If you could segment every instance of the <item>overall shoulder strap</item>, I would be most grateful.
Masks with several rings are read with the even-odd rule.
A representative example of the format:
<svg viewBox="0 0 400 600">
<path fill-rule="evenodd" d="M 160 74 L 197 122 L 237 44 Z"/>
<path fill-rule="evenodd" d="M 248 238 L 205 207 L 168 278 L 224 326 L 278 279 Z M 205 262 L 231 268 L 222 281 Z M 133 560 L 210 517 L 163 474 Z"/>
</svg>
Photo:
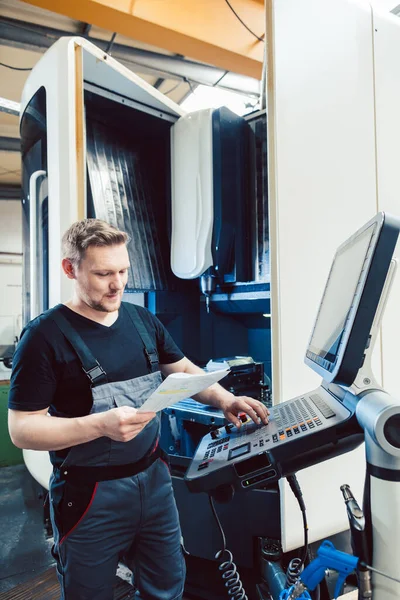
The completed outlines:
<svg viewBox="0 0 400 600">
<path fill-rule="evenodd" d="M 124 303 L 124 305 L 130 318 L 140 337 L 144 346 L 144 350 L 151 372 L 155 372 L 159 370 L 159 359 L 156 346 L 150 335 L 136 306 L 130 303 Z"/>
<path fill-rule="evenodd" d="M 60 310 L 55 310 L 51 315 L 51 317 L 71 345 L 81 362 L 83 370 L 89 379 L 93 387 L 103 384 L 108 382 L 107 377 L 105 372 L 99 363 L 95 358 L 81 337 L 66 317 L 62 314 Z"/>
</svg>

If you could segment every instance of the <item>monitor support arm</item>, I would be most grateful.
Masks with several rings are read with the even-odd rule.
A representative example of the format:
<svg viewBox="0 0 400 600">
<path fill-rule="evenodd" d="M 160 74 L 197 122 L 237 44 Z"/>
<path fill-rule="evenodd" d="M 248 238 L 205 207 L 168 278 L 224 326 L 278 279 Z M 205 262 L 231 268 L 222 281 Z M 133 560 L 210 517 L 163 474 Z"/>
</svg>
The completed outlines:
<svg viewBox="0 0 400 600">
<path fill-rule="evenodd" d="M 396 541 L 396 535 L 400 528 L 400 513 L 398 508 L 400 504 L 400 402 L 385 392 L 380 384 L 375 380 L 371 365 L 371 357 L 375 342 L 379 334 L 382 319 L 397 267 L 397 261 L 393 259 L 390 265 L 381 297 L 371 329 L 368 346 L 365 352 L 365 360 L 349 390 L 359 398 L 356 411 L 357 418 L 365 434 L 367 474 L 364 495 L 364 513 L 370 523 L 371 560 L 373 567 L 395 577 L 397 576 L 400 559 L 400 545 Z M 373 600 L 394 600 L 400 597 L 400 584 L 373 572 Z"/>
<path fill-rule="evenodd" d="M 373 568 L 380 570 L 390 576 L 398 578 L 398 566 L 400 562 L 400 545 L 396 537 L 400 529 L 400 402 L 382 390 L 364 392 L 357 406 L 357 418 L 365 433 L 365 437 L 367 472 L 364 499 L 366 518 L 370 517 L 371 545 L 370 553 Z M 400 598 L 400 584 L 374 572 L 372 578 L 373 600 L 395 600 Z"/>
</svg>

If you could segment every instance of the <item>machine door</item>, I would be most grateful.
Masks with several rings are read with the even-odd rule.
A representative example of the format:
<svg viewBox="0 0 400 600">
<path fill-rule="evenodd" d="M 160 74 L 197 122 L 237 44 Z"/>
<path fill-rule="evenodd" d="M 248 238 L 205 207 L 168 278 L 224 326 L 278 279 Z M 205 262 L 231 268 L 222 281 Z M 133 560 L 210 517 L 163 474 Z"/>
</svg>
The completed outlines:
<svg viewBox="0 0 400 600">
<path fill-rule="evenodd" d="M 47 162 L 46 102 L 45 89 L 41 87 L 27 106 L 21 121 L 22 159 L 22 192 L 24 261 L 23 300 L 23 320 L 24 324 L 49 308 L 48 219 Z"/>
</svg>

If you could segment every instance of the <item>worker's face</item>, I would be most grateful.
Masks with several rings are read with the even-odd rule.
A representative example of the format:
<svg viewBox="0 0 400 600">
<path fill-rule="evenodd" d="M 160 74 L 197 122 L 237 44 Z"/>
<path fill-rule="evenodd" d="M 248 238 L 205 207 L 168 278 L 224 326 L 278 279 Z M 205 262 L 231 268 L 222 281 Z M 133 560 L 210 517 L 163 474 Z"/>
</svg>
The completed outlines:
<svg viewBox="0 0 400 600">
<path fill-rule="evenodd" d="M 86 250 L 85 255 L 79 266 L 74 268 L 74 278 L 76 282 L 75 290 L 80 299 L 90 307 L 96 310 L 104 312 L 112 312 L 119 309 L 122 299 L 123 292 L 128 279 L 129 257 L 125 244 L 117 244 L 119 245 L 97 247 L 91 246 Z"/>
</svg>

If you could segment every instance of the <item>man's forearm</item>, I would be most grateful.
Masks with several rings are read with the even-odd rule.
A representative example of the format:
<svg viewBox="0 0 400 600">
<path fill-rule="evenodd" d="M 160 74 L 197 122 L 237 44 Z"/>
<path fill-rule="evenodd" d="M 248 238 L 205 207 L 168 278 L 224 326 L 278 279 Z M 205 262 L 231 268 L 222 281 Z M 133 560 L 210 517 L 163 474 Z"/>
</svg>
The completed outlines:
<svg viewBox="0 0 400 600">
<path fill-rule="evenodd" d="M 238 417 L 241 413 L 245 413 L 257 424 L 261 421 L 265 426 L 268 422 L 269 411 L 260 401 L 246 396 L 241 396 L 237 397 L 223 388 L 220 384 L 216 383 L 199 393 L 193 396 L 197 400 L 205 404 L 210 405 L 223 411 L 225 418 L 238 427 L 240 427 L 242 422 Z M 204 371 L 195 365 L 185 357 L 175 363 L 161 366 L 162 372 L 166 376 L 172 373 L 183 372 L 193 374 L 204 374 Z"/>
<path fill-rule="evenodd" d="M 203 391 L 193 396 L 194 399 L 204 404 L 223 410 L 234 400 L 234 396 L 219 384 L 215 383 Z M 204 374 L 204 370 L 199 367 L 188 360 L 185 366 L 185 372 L 192 374 Z"/>
<path fill-rule="evenodd" d="M 20 448 L 38 450 L 58 450 L 71 447 L 82 443 L 91 441 L 102 436 L 102 417 L 101 413 L 81 417 L 69 418 L 50 417 L 43 414 L 27 414 L 26 417 L 19 416 L 17 433 L 13 434 L 13 427 L 9 427 L 13 443 Z M 11 413 L 9 418 L 11 423 L 13 416 Z"/>
<path fill-rule="evenodd" d="M 216 383 L 209 387 L 205 390 L 193 396 L 195 400 L 207 405 L 223 410 L 234 400 L 233 394 L 224 389 L 220 384 Z"/>
</svg>

